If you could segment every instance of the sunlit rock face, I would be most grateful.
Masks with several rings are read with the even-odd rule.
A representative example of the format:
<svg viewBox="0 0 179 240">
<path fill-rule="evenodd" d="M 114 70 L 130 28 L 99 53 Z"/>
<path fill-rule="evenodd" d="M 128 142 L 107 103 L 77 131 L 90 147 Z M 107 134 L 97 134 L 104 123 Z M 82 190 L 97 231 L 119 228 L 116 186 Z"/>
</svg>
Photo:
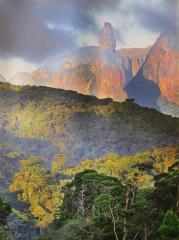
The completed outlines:
<svg viewBox="0 0 179 240">
<path fill-rule="evenodd" d="M 116 51 L 117 60 L 120 61 L 122 69 L 123 69 L 125 75 L 125 79 L 126 79 L 125 85 L 127 85 L 133 77 L 137 74 L 139 70 L 142 66 L 145 61 L 147 55 L 150 49 L 150 47 L 146 48 L 141 48 L 121 49 Z"/>
<path fill-rule="evenodd" d="M 99 45 L 101 49 L 106 50 L 111 50 L 111 52 L 115 52 L 116 46 L 116 40 L 114 36 L 112 25 L 110 23 L 106 22 L 105 24 L 104 22 L 104 26 L 100 33 L 99 41 Z"/>
<path fill-rule="evenodd" d="M 56 58 L 44 66 L 33 72 L 28 80 L 27 84 L 32 85 L 42 85 L 57 88 L 61 88 L 67 90 L 73 90 L 83 94 L 90 95 L 94 95 L 100 98 L 104 98 L 108 97 L 112 98 L 117 101 L 123 101 L 127 97 L 123 89 L 126 81 L 125 78 L 125 70 L 124 72 L 120 64 L 117 63 L 117 56 L 115 51 L 116 45 L 116 39 L 115 39 L 112 27 L 110 23 L 105 23 L 103 28 L 100 33 L 99 40 L 99 47 L 90 47 L 82 48 L 66 56 Z"/>
<path fill-rule="evenodd" d="M 51 72 L 50 68 L 46 67 L 42 67 L 38 69 L 32 73 L 28 83 L 29 85 L 44 86 L 48 86 L 48 85 L 51 80 Z"/>
<path fill-rule="evenodd" d="M 171 32 L 169 33 L 162 33 L 153 46 L 150 50 L 143 65 L 140 70 L 137 74 L 133 79 L 133 80 L 129 82 L 125 89 L 127 93 L 130 98 L 134 98 L 139 104 L 150 107 L 154 107 L 160 110 L 160 105 L 158 104 L 158 100 L 160 96 L 164 97 L 167 100 L 178 105 L 179 103 L 179 70 L 178 66 L 179 62 L 179 52 L 177 46 L 177 42 L 176 33 Z"/>
<path fill-rule="evenodd" d="M 46 86 L 56 88 L 61 88 L 67 90 L 73 90 L 86 95 L 94 95 L 100 98 L 105 98 L 109 97 L 117 101 L 122 101 L 126 99 L 127 95 L 124 90 L 124 88 L 137 72 L 143 63 L 148 50 L 144 49 L 126 49 L 116 50 L 116 40 L 114 35 L 114 31 L 110 23 L 105 23 L 99 35 L 99 46 L 90 46 L 78 49 L 68 54 L 50 59 L 46 64 L 30 74 L 26 73 L 18 73 L 9 81 L 14 84 L 27 85 Z"/>
<path fill-rule="evenodd" d="M 108 65 L 109 66 L 114 66 L 115 64 L 116 58 L 115 54 L 116 44 L 116 40 L 114 36 L 113 28 L 112 28 L 111 24 L 106 22 L 105 24 L 104 22 L 104 26 L 100 33 L 99 39 L 100 55 L 101 62 Z"/>
<path fill-rule="evenodd" d="M 93 67 L 93 71 L 96 77 L 96 96 L 100 98 L 104 98 L 108 97 L 112 98 L 117 101 L 122 101 L 127 97 L 123 89 L 124 85 L 126 81 L 124 72 L 120 65 L 117 64 L 116 53 L 115 51 L 116 47 L 116 40 L 114 36 L 113 28 L 112 28 L 111 24 L 106 22 L 103 28 L 100 33 L 99 40 L 100 55 L 100 59 L 98 63 L 95 63 Z"/>
<path fill-rule="evenodd" d="M 177 46 L 177 41 L 176 34 L 172 33 L 162 33 L 157 41 L 151 50 L 143 67 L 143 74 L 145 78 L 154 82 L 158 85 L 162 96 L 163 96 L 169 101 L 174 103 L 179 104 L 179 50 Z"/>
<path fill-rule="evenodd" d="M 99 98 L 105 98 L 109 97 L 112 98 L 117 101 L 123 101 L 128 97 L 123 89 L 124 83 L 124 76 L 121 70 L 116 68 L 110 68 L 106 66 L 105 65 L 102 69 L 98 69 L 99 73 L 98 71 L 97 77 L 98 75 L 97 81 L 96 92 L 96 96 Z"/>
<path fill-rule="evenodd" d="M 67 66 L 66 64 L 64 69 L 64 65 L 58 74 L 56 71 L 56 73 L 52 72 L 51 79 L 50 83 L 49 84 L 50 87 L 61 88 L 67 90 L 73 90 L 83 94 L 90 95 L 96 95 L 95 90 L 96 79 L 92 71 L 91 70 L 91 66 L 88 64 L 81 64 L 73 67 L 69 65 Z"/>
<path fill-rule="evenodd" d="M 76 91 L 83 94 L 90 95 L 94 95 L 100 98 L 105 98 L 110 97 L 117 101 L 122 101 L 126 98 L 126 94 L 123 90 L 123 75 L 121 70 L 117 68 L 113 67 L 113 68 L 101 63 L 100 59 L 95 61 L 87 64 L 82 64 L 75 66 L 71 68 L 64 68 L 58 73 L 51 73 L 49 85 L 50 87 L 61 88 L 68 90 L 68 89 Z"/>
</svg>

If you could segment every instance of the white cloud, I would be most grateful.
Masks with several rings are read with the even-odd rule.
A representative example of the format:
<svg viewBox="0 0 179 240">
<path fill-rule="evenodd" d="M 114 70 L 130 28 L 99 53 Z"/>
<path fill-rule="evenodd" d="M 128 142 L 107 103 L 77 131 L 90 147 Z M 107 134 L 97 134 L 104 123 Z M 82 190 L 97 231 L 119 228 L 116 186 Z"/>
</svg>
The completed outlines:
<svg viewBox="0 0 179 240">
<path fill-rule="evenodd" d="M 144 4 L 144 0 L 123 0 L 118 6 L 117 8 L 110 13 L 107 10 L 100 13 L 96 12 L 93 13 L 93 15 L 99 28 L 103 27 L 103 23 L 107 21 L 111 23 L 114 29 L 118 32 L 121 37 L 122 38 L 117 40 L 117 48 L 121 48 L 124 47 L 129 48 L 146 47 L 153 44 L 158 36 L 159 36 L 160 32 L 154 32 L 146 28 L 140 24 L 140 21 L 138 21 L 138 17 L 133 11 L 133 4 L 138 3 Z M 155 0 L 151 0 L 151 4 L 153 4 L 157 2 Z M 147 8 L 147 3 L 146 6 Z"/>
<path fill-rule="evenodd" d="M 141 48 L 150 46 L 154 44 L 156 40 L 159 36 L 159 33 L 155 33 L 147 31 L 146 29 L 142 29 L 137 26 L 132 26 L 130 29 L 130 31 L 126 31 L 123 35 L 124 41 L 124 43 L 119 43 L 117 47 L 120 48 L 124 47 L 127 48 Z"/>
<path fill-rule="evenodd" d="M 35 64 L 33 64 L 24 60 L 20 58 L 9 58 L 3 59 L 5 58 L 1 59 L 0 60 L 0 72 L 7 80 L 14 76 L 16 73 L 21 72 L 31 72 L 37 69 L 38 66 Z"/>
</svg>

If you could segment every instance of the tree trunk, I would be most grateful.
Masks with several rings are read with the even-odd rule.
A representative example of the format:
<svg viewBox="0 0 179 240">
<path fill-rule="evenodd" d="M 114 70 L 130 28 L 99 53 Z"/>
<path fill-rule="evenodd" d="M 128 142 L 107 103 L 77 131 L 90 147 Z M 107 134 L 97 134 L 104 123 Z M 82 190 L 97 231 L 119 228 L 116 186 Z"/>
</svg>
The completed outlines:
<svg viewBox="0 0 179 240">
<path fill-rule="evenodd" d="M 116 230 L 116 220 L 114 216 L 112 208 L 109 206 L 110 212 L 112 217 L 113 225 L 113 230 L 116 240 L 119 240 Z"/>
<path fill-rule="evenodd" d="M 84 191 L 84 186 L 82 186 L 82 190 L 80 192 L 81 197 L 79 201 L 81 212 L 82 217 L 84 217 L 85 213 L 84 199 L 85 195 L 84 196 L 85 189 Z"/>
<path fill-rule="evenodd" d="M 126 216 L 124 216 L 123 225 L 124 225 L 123 230 L 123 240 L 127 240 L 128 230 L 127 226 L 128 222 L 128 217 Z M 126 214 L 129 206 L 129 199 L 130 201 L 129 197 L 130 193 L 130 189 L 128 187 L 127 189 L 125 199 L 125 208 Z"/>
<path fill-rule="evenodd" d="M 148 239 L 148 235 L 147 226 L 146 220 L 145 219 L 144 228 L 144 240 L 147 240 Z"/>
<path fill-rule="evenodd" d="M 176 206 L 176 213 L 178 216 L 179 212 L 179 185 L 177 188 L 177 193 Z"/>
</svg>

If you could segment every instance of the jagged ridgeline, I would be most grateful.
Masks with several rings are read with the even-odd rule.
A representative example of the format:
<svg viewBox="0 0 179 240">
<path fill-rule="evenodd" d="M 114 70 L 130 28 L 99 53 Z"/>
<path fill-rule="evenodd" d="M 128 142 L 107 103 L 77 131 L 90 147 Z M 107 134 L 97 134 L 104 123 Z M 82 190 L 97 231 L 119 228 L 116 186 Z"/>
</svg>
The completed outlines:
<svg viewBox="0 0 179 240">
<path fill-rule="evenodd" d="M 161 147 L 169 145 L 175 145 L 179 144 L 179 119 L 164 115 L 155 110 L 141 107 L 134 103 L 132 99 L 121 103 L 115 102 L 110 99 L 99 100 L 95 97 L 85 96 L 72 91 L 68 91 L 44 87 L 14 86 L 7 83 L 0 83 L 0 134 L 1 132 L 0 144 L 6 144 L 13 152 L 20 152 L 25 155 L 36 155 L 45 157 L 49 163 L 54 154 L 61 153 L 66 154 L 69 159 L 69 164 L 75 164 L 80 161 L 86 159 L 93 159 L 97 157 L 102 156 L 109 152 L 113 152 L 122 155 L 127 155 L 157 147 Z"/>
</svg>

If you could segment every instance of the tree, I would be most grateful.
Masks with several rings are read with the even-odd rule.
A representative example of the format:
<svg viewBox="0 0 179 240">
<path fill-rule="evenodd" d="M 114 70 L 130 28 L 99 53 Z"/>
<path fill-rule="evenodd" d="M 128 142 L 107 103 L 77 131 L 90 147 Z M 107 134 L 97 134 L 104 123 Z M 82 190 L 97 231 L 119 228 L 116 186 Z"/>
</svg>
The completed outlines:
<svg viewBox="0 0 179 240">
<path fill-rule="evenodd" d="M 6 224 L 7 217 L 11 212 L 11 208 L 9 204 L 4 201 L 0 198 L 0 240 L 6 240 L 10 239 L 8 237 L 8 230 Z"/>
<path fill-rule="evenodd" d="M 163 222 L 161 225 L 159 231 L 160 229 L 161 239 L 164 240 L 175 240 L 179 239 L 179 218 L 171 211 L 167 211 L 164 217 Z"/>
<path fill-rule="evenodd" d="M 65 193 L 63 203 L 61 209 L 61 217 L 59 220 L 59 224 L 73 219 L 73 220 L 78 218 L 82 219 L 83 225 L 82 231 L 85 239 L 109 239 L 113 240 L 118 239 L 118 231 L 121 233 L 119 230 L 119 225 L 117 225 L 121 219 L 119 207 L 121 201 L 121 208 L 123 208 L 122 204 L 124 200 L 124 189 L 120 182 L 115 178 L 107 176 L 100 174 L 93 170 L 86 170 L 82 172 L 75 175 L 73 180 L 64 187 L 64 191 Z"/>
<path fill-rule="evenodd" d="M 95 216 L 95 222 L 98 221 L 99 221 L 98 218 L 100 219 L 100 222 L 104 224 L 104 222 L 108 220 L 109 218 L 113 225 L 113 230 L 115 237 L 116 240 L 119 240 L 119 234 L 117 230 L 119 227 L 119 222 L 121 217 L 120 214 L 120 201 L 116 197 L 112 196 L 109 194 L 101 194 L 95 198 L 94 208 Z"/>
<path fill-rule="evenodd" d="M 6 224 L 6 220 L 7 216 L 11 213 L 11 208 L 9 204 L 4 201 L 0 198 L 0 223 L 1 225 L 5 225 Z"/>
<path fill-rule="evenodd" d="M 16 192 L 19 200 L 25 202 L 30 212 L 37 220 L 37 225 L 40 227 L 46 227 L 49 223 L 53 222 L 58 205 L 60 201 L 60 185 L 52 180 L 50 173 L 47 168 L 43 164 L 43 159 L 39 157 L 35 157 L 33 156 L 26 160 L 20 160 L 20 169 L 15 175 L 11 184 L 9 187 L 9 192 Z"/>
<path fill-rule="evenodd" d="M 168 173 L 158 174 L 160 175 L 155 176 L 154 181 L 155 179 L 155 188 L 153 192 L 152 196 L 155 206 L 157 206 L 159 210 L 165 212 L 169 210 L 172 210 L 174 213 L 179 214 L 179 171 L 178 167 L 179 167 L 176 163 L 174 166 L 174 168 L 171 167 Z"/>
<path fill-rule="evenodd" d="M 65 167 L 65 165 L 67 162 L 67 157 L 63 154 L 56 154 L 53 159 L 51 165 L 51 173 L 54 175 L 61 173 L 62 173 Z"/>
</svg>

